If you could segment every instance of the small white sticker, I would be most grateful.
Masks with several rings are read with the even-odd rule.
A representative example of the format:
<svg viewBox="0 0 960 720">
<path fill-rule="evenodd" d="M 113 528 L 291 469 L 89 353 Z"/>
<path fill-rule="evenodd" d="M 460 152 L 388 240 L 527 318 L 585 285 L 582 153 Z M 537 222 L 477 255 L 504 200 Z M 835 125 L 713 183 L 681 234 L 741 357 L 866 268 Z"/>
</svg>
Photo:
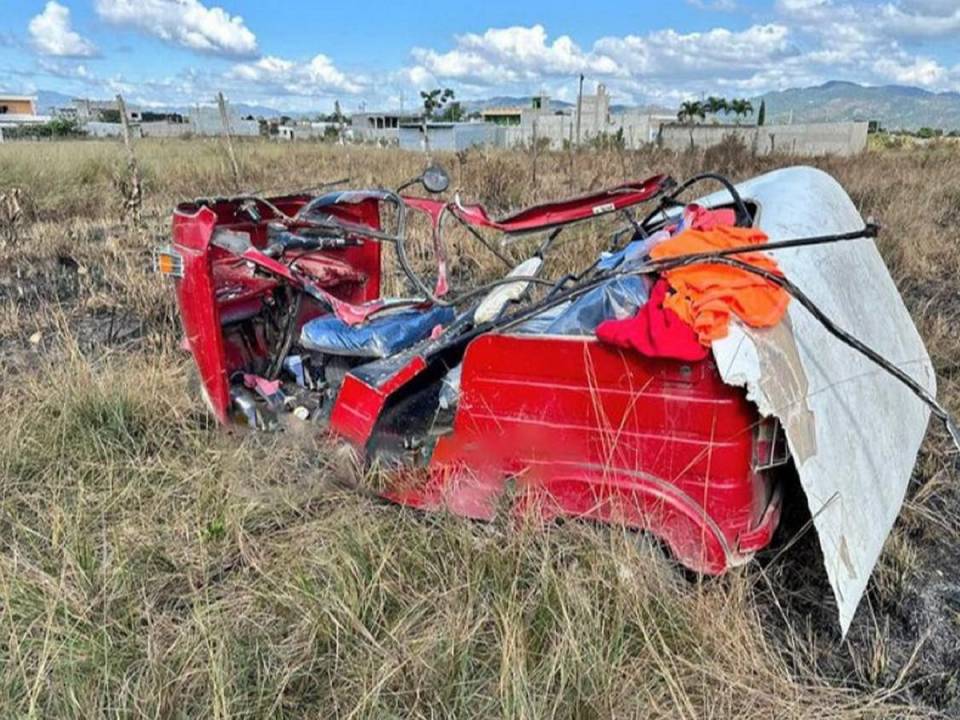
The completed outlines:
<svg viewBox="0 0 960 720">
<path fill-rule="evenodd" d="M 613 211 L 616 209 L 614 203 L 605 203 L 607 204 L 598 205 L 593 207 L 592 210 L 593 215 L 598 215 Z"/>
</svg>

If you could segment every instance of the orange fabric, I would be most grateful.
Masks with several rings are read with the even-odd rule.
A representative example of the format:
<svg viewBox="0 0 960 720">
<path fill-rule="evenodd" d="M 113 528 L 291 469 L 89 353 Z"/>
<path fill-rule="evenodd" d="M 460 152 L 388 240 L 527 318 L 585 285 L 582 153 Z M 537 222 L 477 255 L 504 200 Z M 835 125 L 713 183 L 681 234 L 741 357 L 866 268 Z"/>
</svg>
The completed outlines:
<svg viewBox="0 0 960 720">
<path fill-rule="evenodd" d="M 664 301 L 664 305 L 693 327 L 701 343 L 705 345 L 726 336 L 731 312 L 752 327 L 769 327 L 778 323 L 785 313 L 790 298 L 786 291 L 756 275 L 740 269 L 720 264 L 699 263 L 663 272 L 664 276 L 675 292 Z M 708 231 L 687 230 L 651 249 L 651 257 L 656 260 L 694 253 L 714 251 L 741 246 L 766 244 L 767 236 L 758 229 L 721 226 Z M 760 268 L 782 275 L 774 260 L 760 251 L 732 256 Z"/>
</svg>

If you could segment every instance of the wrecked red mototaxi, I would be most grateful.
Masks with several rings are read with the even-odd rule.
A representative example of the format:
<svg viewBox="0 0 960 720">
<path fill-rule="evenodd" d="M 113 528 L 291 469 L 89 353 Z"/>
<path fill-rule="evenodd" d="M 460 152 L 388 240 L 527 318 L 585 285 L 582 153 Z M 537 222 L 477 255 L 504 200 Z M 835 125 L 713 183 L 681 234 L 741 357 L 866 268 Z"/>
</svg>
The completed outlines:
<svg viewBox="0 0 960 720">
<path fill-rule="evenodd" d="M 434 166 L 415 181 L 430 197 L 382 189 L 196 200 L 177 207 L 171 244 L 156 251 L 155 269 L 173 278 L 186 342 L 200 376 L 203 397 L 218 421 L 267 429 L 291 422 L 313 423 L 357 447 L 367 461 L 393 468 L 384 498 L 406 505 L 487 520 L 502 511 L 619 522 L 661 537 L 684 566 L 718 575 L 770 544 L 781 512 L 784 478 L 794 472 L 806 492 L 845 631 L 900 505 L 931 410 L 940 415 L 930 360 L 871 238 L 874 233 L 833 178 L 811 168 L 789 168 L 737 185 L 709 173 L 680 184 L 661 175 L 494 219 L 483 207 L 439 199 L 448 179 Z M 498 253 L 496 241 L 535 233 L 544 239 L 529 256 L 499 279 L 456 295 L 448 282 L 444 228 L 451 222 L 467 227 L 481 252 Z M 586 258 L 579 272 L 547 278 L 546 261 L 568 225 L 604 215 L 623 216 L 625 226 L 602 256 Z M 426 214 L 431 227 L 436 277 L 422 278 L 409 263 L 406 228 L 410 213 Z M 409 298 L 382 297 L 383 253 L 392 251 L 416 295 Z M 722 183 L 723 190 L 686 206 L 679 196 L 708 181 Z"/>
</svg>

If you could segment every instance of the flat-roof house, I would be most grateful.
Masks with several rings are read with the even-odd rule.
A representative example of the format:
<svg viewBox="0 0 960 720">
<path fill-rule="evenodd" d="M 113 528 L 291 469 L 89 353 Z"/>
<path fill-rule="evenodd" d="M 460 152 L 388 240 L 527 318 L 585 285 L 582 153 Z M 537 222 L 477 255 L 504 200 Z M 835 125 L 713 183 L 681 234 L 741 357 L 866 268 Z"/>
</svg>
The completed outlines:
<svg viewBox="0 0 960 720">
<path fill-rule="evenodd" d="M 385 141 L 391 143 L 397 142 L 399 137 L 399 129 L 401 125 L 419 122 L 419 118 L 415 115 L 393 112 L 366 111 L 354 113 L 351 117 L 353 136 L 359 141 Z"/>
<path fill-rule="evenodd" d="M 521 125 L 523 113 L 523 109 L 518 107 L 494 107 L 483 110 L 482 115 L 484 122 L 491 123 L 500 126 L 517 126 Z"/>
<path fill-rule="evenodd" d="M 0 115 L 11 115 L 36 116 L 36 100 L 33 96 L 10 95 L 0 95 Z"/>
<path fill-rule="evenodd" d="M 0 142 L 3 142 L 3 128 L 14 128 L 25 125 L 40 124 L 50 121 L 51 117 L 36 115 L 36 98 L 29 96 L 0 94 Z"/>
</svg>

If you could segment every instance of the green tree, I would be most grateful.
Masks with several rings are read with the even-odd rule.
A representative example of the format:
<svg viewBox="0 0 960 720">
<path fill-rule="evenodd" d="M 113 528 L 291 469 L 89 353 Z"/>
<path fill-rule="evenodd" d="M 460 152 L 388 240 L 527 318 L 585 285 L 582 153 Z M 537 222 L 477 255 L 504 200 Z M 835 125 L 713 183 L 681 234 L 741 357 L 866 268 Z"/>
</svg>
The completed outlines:
<svg viewBox="0 0 960 720">
<path fill-rule="evenodd" d="M 51 137 L 78 137 L 85 134 L 77 119 L 58 117 L 51 120 L 48 124 Z"/>
<path fill-rule="evenodd" d="M 761 101 L 757 117 L 757 125 L 762 127 L 765 123 L 766 115 L 766 111 L 765 100 L 761 100 Z"/>
<path fill-rule="evenodd" d="M 439 88 L 428 91 L 421 91 L 420 95 L 423 101 L 424 118 L 433 119 L 436 114 L 442 109 L 447 102 L 454 100 L 455 94 L 453 90 L 449 88 L 441 89 Z"/>
<path fill-rule="evenodd" d="M 729 102 L 724 98 L 716 96 L 709 96 L 704 103 L 704 109 L 706 113 L 716 115 L 722 113 L 726 113 L 729 109 Z"/>
<path fill-rule="evenodd" d="M 424 149 L 429 153 L 429 140 L 427 124 L 428 120 L 433 119 L 436 114 L 440 111 L 447 102 L 454 100 L 455 96 L 454 91 L 449 88 L 440 89 L 440 87 L 429 91 L 419 91 L 423 102 L 423 108 L 422 129 L 424 145 Z"/>
<path fill-rule="evenodd" d="M 697 117 L 701 120 L 705 119 L 706 110 L 702 102 L 696 101 L 686 101 L 681 104 L 680 109 L 677 115 L 678 120 L 682 123 L 694 122 Z"/>
<path fill-rule="evenodd" d="M 460 102 L 451 102 L 443 111 L 440 116 L 440 119 L 450 122 L 459 122 L 463 120 L 465 113 Z"/>
<path fill-rule="evenodd" d="M 735 99 L 729 102 L 729 108 L 734 114 L 738 123 L 740 122 L 741 118 L 753 113 L 753 107 L 751 101 L 744 99 Z"/>
</svg>

